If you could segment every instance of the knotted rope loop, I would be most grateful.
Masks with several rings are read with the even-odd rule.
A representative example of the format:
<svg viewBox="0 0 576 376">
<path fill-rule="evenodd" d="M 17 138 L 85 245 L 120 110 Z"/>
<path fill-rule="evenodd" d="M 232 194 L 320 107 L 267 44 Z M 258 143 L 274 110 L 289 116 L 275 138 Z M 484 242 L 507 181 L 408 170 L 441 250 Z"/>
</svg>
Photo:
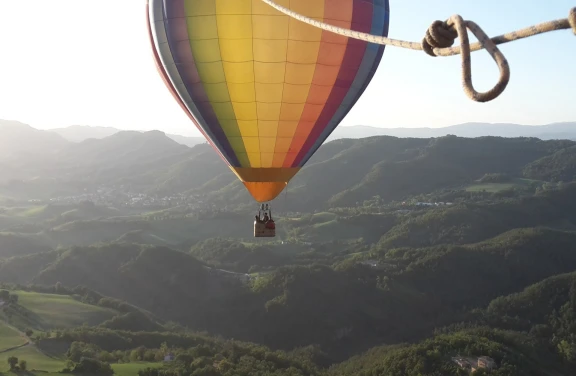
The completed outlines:
<svg viewBox="0 0 576 376">
<path fill-rule="evenodd" d="M 425 52 L 429 55 L 434 57 L 437 56 L 434 52 L 434 48 L 444 48 L 451 47 L 454 43 L 458 35 L 458 34 L 454 27 L 450 26 L 447 22 L 437 20 L 429 27 L 424 38 L 422 42 L 422 47 Z"/>
<path fill-rule="evenodd" d="M 507 60 L 496 45 L 478 25 L 471 21 L 464 21 L 460 15 L 453 15 L 447 22 L 435 21 L 429 28 L 422 42 L 422 49 L 428 54 L 436 57 L 435 48 L 441 49 L 451 47 L 454 43 L 457 36 L 460 40 L 460 49 L 462 73 L 462 82 L 465 94 L 471 99 L 478 102 L 486 102 L 494 99 L 500 95 L 505 89 L 510 80 L 510 69 Z M 498 82 L 491 90 L 482 93 L 475 90 L 472 83 L 471 56 L 471 49 L 468 34 L 468 29 L 474 34 L 483 48 L 487 50 L 497 64 L 500 72 L 500 76 Z"/>
</svg>

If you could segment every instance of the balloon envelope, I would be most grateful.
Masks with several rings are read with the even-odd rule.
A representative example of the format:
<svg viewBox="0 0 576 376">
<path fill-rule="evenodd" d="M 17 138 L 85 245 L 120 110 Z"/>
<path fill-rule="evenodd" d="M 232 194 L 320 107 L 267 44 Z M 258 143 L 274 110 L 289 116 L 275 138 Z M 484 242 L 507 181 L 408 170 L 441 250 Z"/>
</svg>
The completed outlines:
<svg viewBox="0 0 576 376">
<path fill-rule="evenodd" d="M 180 105 L 257 201 L 261 202 L 273 200 L 326 139 L 353 106 L 370 82 L 382 58 L 384 47 L 330 33 L 286 16 L 260 0 L 148 0 L 148 27 L 157 67 L 166 85 Z M 277 0 L 278 4 L 309 17 L 332 25 L 376 35 L 387 36 L 389 21 L 389 0 Z"/>
</svg>

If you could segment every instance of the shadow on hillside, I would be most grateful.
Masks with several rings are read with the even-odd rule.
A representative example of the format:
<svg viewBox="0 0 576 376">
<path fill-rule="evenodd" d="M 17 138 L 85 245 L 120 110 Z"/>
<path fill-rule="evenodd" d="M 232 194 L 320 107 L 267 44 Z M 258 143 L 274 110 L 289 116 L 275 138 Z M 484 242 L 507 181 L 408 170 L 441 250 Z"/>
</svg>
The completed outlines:
<svg viewBox="0 0 576 376">
<path fill-rule="evenodd" d="M 39 351 L 40 351 L 45 355 L 53 359 L 62 359 L 62 358 L 68 350 L 71 343 L 65 340 L 61 339 L 51 338 L 52 339 L 39 341 L 36 345 Z"/>
<path fill-rule="evenodd" d="M 45 324 L 41 317 L 37 314 L 30 310 L 20 305 L 16 305 L 18 306 L 13 307 L 13 310 L 20 315 L 22 320 L 24 321 L 27 326 L 32 327 L 36 327 L 39 329 L 44 330 L 46 329 Z M 22 328 L 19 329 L 23 330 Z"/>
</svg>

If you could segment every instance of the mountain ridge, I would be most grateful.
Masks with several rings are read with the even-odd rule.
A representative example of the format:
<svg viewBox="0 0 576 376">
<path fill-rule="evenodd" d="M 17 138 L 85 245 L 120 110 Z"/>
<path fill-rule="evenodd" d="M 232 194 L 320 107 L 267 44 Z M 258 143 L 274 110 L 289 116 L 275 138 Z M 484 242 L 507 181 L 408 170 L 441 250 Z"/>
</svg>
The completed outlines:
<svg viewBox="0 0 576 376">
<path fill-rule="evenodd" d="M 345 138 L 360 138 L 386 135 L 390 136 L 419 138 L 440 137 L 451 134 L 462 137 L 500 136 L 505 137 L 534 137 L 542 139 L 567 139 L 576 140 L 576 121 L 567 121 L 536 125 L 527 125 L 512 123 L 496 123 L 470 122 L 435 128 L 427 127 L 396 127 L 388 128 L 363 125 L 343 126 L 337 127 L 329 137 L 327 141 Z M 73 125 L 66 127 L 54 128 L 45 130 L 58 134 L 68 141 L 79 142 L 89 138 L 103 138 L 123 130 L 117 128 L 104 126 Z M 200 143 L 206 142 L 203 136 L 188 136 L 166 133 L 167 136 L 180 143 L 190 147 Z M 10 121 L 0 119 L 0 124 Z M 147 132 L 141 130 L 137 132 Z"/>
<path fill-rule="evenodd" d="M 576 140 L 576 122 L 560 122 L 541 125 L 525 125 L 510 123 L 490 123 L 470 122 L 443 127 L 433 128 L 428 127 L 410 128 L 383 128 L 370 126 L 360 125 L 345 127 L 338 127 L 327 140 L 332 140 L 340 138 L 357 138 L 384 135 L 400 137 L 412 137 L 419 138 L 440 137 L 445 136 L 450 134 L 462 137 L 475 137 L 490 136 L 513 137 L 534 137 L 544 139 L 551 139 L 560 138 Z"/>
<path fill-rule="evenodd" d="M 122 131 L 101 139 L 94 138 L 46 150 L 0 163 L 19 174 L 0 188 L 0 298 L 5 302 L 20 290 L 9 285 L 42 286 L 44 292 L 67 288 L 72 298 L 83 300 L 90 295 L 74 288 L 82 285 L 122 305 L 135 306 L 159 320 L 127 312 L 96 326 L 75 327 L 83 318 L 71 316 L 68 329 L 39 338 L 39 347 L 55 350 L 75 363 L 88 356 L 118 366 L 136 367 L 147 351 L 154 367 L 188 366 L 183 375 L 232 375 L 231 364 L 243 364 L 248 375 L 261 368 L 248 365 L 231 341 L 250 341 L 258 359 L 277 359 L 286 372 L 266 372 L 273 375 L 324 376 L 433 374 L 460 375 L 467 373 L 450 359 L 460 355 L 475 359 L 483 355 L 493 358 L 498 366 L 493 375 L 568 375 L 576 366 L 576 345 L 573 334 L 576 323 L 576 285 L 573 276 L 545 281 L 576 269 L 576 141 L 494 136 L 471 138 L 452 135 L 427 138 L 380 136 L 326 142 L 290 184 L 288 195 L 273 202 L 277 231 L 276 239 L 252 239 L 254 205 L 243 186 L 209 145 L 183 146 L 160 131 Z M 321 369 L 318 373 L 291 371 L 279 351 L 289 351 Z M 226 345 L 217 358 L 198 343 L 195 331 Z M 168 345 L 178 361 L 162 363 Z M 13 138 L 14 147 L 26 143 L 26 135 Z M 31 369 L 38 369 L 38 360 L 25 356 Z M 262 346 L 267 346 L 278 354 L 271 358 Z M 26 308 L 11 301 L 9 310 Z M 45 135 L 24 127 L 24 134 Z M 158 375 L 144 370 L 140 376 Z M 518 294 L 529 288 L 530 296 Z M 344 361 L 339 368 L 329 366 Z"/>
<path fill-rule="evenodd" d="M 571 153 L 576 142 L 567 140 L 541 140 L 537 138 L 510 138 L 491 136 L 468 138 L 451 135 L 431 138 L 401 138 L 394 136 L 376 136 L 359 139 L 340 139 L 324 143 L 306 165 L 289 183 L 287 190 L 292 198 L 290 205 L 296 211 L 334 207 L 349 207 L 377 195 L 385 201 L 401 200 L 412 195 L 469 184 L 487 174 L 508 174 L 511 179 L 549 179 L 538 171 L 552 165 L 554 173 L 551 177 L 571 178 L 576 172 L 563 156 Z M 65 141 L 53 133 L 22 127 L 36 136 L 45 134 L 49 138 L 57 137 L 62 142 L 48 150 L 40 148 L 32 154 L 21 151 L 19 158 L 0 159 L 0 165 L 8 166 L 0 178 L 0 192 L 10 197 L 33 197 L 44 200 L 55 197 L 77 196 L 95 191 L 97 187 L 107 190 L 166 196 L 181 195 L 198 197 L 202 201 L 225 207 L 229 205 L 236 207 L 249 205 L 252 200 L 243 186 L 214 150 L 206 143 L 188 147 L 177 142 L 161 131 L 121 131 L 101 139 L 91 138 L 77 143 Z M 12 137 L 12 147 L 16 153 L 18 145 L 26 145 L 27 135 Z"/>
<path fill-rule="evenodd" d="M 77 125 L 73 125 L 68 127 L 48 129 L 47 131 L 53 132 L 72 142 L 81 142 L 91 138 L 100 139 L 111 136 L 124 130 L 112 127 L 97 126 Z M 184 136 L 182 135 L 165 133 L 166 136 L 181 144 L 191 147 L 195 145 L 204 143 L 207 141 L 202 137 Z M 135 131 L 144 133 L 149 131 Z"/>
</svg>

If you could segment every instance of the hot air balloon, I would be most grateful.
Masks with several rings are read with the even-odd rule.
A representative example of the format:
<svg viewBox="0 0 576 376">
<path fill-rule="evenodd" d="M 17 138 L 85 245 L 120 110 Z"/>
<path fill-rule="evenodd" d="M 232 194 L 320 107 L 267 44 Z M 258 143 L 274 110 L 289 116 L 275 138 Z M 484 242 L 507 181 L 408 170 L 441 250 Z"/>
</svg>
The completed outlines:
<svg viewBox="0 0 576 376">
<path fill-rule="evenodd" d="M 259 204 L 276 198 L 352 108 L 371 80 L 381 60 L 385 47 L 327 32 L 287 16 L 260 0 L 147 0 L 147 15 L 149 34 L 158 71 L 177 102 L 237 176 Z M 277 0 L 278 4 L 308 17 L 347 29 L 383 36 L 388 35 L 389 15 L 389 0 Z"/>
</svg>

